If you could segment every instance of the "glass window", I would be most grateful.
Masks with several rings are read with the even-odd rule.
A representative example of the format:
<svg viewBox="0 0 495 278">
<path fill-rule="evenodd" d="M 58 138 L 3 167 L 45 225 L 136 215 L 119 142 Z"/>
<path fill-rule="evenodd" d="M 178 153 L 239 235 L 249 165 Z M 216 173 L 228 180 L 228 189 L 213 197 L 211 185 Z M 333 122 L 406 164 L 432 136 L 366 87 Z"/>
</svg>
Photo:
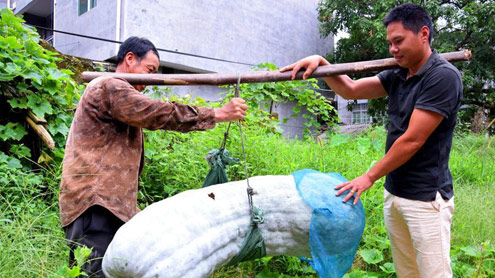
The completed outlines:
<svg viewBox="0 0 495 278">
<path fill-rule="evenodd" d="M 79 0 L 79 10 L 78 15 L 82 15 L 84 13 L 88 11 L 88 0 Z"/>
<path fill-rule="evenodd" d="M 352 110 L 352 122 L 353 124 L 357 124 L 370 123 L 370 117 L 367 112 L 367 103 L 362 103 L 358 104 L 354 104 Z"/>
<path fill-rule="evenodd" d="M 83 14 L 89 10 L 97 6 L 97 0 L 78 0 L 79 5 L 78 6 L 78 15 L 82 15 Z"/>
</svg>

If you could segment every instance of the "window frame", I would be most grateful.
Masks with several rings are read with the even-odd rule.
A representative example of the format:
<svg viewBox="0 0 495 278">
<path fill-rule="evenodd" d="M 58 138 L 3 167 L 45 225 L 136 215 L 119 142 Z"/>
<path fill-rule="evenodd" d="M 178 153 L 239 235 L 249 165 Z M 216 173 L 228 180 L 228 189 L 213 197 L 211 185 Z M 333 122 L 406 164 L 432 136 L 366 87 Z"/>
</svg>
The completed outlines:
<svg viewBox="0 0 495 278">
<path fill-rule="evenodd" d="M 85 1 L 83 0 L 78 0 L 78 16 L 80 16 L 84 14 L 97 6 L 97 0 L 84 0 L 87 2 L 86 9 L 82 12 L 81 8 L 82 4 L 81 1 Z"/>
<path fill-rule="evenodd" d="M 368 108 L 368 104 L 366 103 L 358 103 L 353 105 L 351 115 L 351 124 L 365 124 L 370 123 L 370 117 L 368 113 L 367 112 Z"/>
</svg>

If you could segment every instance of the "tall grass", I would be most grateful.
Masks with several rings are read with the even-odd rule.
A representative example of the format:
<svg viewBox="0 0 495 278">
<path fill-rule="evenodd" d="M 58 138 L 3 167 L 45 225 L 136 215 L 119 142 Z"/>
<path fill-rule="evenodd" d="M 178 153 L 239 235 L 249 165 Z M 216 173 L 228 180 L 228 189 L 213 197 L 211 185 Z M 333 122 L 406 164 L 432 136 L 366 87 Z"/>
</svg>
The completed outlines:
<svg viewBox="0 0 495 278">
<path fill-rule="evenodd" d="M 459 136 L 454 139 L 454 144 L 450 161 L 450 165 L 453 175 L 455 186 L 455 210 L 453 224 L 453 243 L 460 246 L 476 244 L 480 244 L 487 241 L 495 245 L 495 221 L 493 221 L 495 210 L 495 142 L 494 137 L 487 138 L 470 134 Z"/>
<path fill-rule="evenodd" d="M 34 196 L 30 196 L 31 190 L 24 192 L 21 189 L 21 198 L 26 198 L 21 202 L 13 203 L 8 196 L 0 195 L 0 245 L 0 277 L 4 278 L 23 277 L 48 277 L 55 274 L 57 270 L 63 263 L 68 256 L 68 251 L 65 245 L 65 241 L 61 227 L 56 203 L 47 204 L 44 196 L 39 194 Z"/>
</svg>

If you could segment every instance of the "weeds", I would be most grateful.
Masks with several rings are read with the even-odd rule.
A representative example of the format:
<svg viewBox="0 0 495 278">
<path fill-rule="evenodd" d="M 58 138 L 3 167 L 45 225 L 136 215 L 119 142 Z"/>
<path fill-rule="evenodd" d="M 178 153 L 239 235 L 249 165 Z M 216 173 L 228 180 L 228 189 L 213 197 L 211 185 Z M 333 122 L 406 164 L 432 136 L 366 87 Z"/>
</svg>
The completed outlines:
<svg viewBox="0 0 495 278">
<path fill-rule="evenodd" d="M 49 196 L 57 196 L 59 170 L 42 170 L 43 176 L 19 172 L 12 178 L 13 172 L 2 172 L 10 183 L 0 188 L 0 277 L 69 277 L 78 270 L 67 271 L 68 250 L 59 221 L 56 199 Z M 455 137 L 451 159 L 451 168 L 455 181 L 456 209 L 452 231 L 452 266 L 456 277 L 493 277 L 495 269 L 495 226 L 490 220 L 495 212 L 495 205 L 491 197 L 495 192 L 495 171 L 492 161 L 495 145 L 491 138 L 469 135 Z M 354 137 L 335 134 L 321 140 L 288 141 L 269 127 L 264 128 L 246 120 L 244 129 L 249 175 L 288 174 L 300 169 L 310 168 L 324 172 L 339 172 L 349 179 L 359 176 L 384 155 L 385 131 L 379 127 Z M 141 207 L 188 189 L 200 188 L 209 168 L 204 158 L 209 150 L 218 147 L 227 125 L 220 124 L 216 129 L 204 132 L 181 133 L 169 132 L 146 132 L 146 164 L 140 183 L 139 203 Z M 366 212 L 366 228 L 352 269 L 346 274 L 346 278 L 361 277 L 395 277 L 387 234 L 384 226 L 382 208 L 383 178 L 361 196 Z M 317 277 L 308 265 L 297 258 L 277 256 L 244 263 L 217 271 L 211 276 L 215 278 L 232 277 Z M 226 146 L 234 157 L 242 157 L 238 131 L 233 128 Z M 231 165 L 227 170 L 230 180 L 244 179 L 243 165 Z M 45 193 L 36 186 L 35 178 L 47 187 L 53 193 Z"/>
</svg>

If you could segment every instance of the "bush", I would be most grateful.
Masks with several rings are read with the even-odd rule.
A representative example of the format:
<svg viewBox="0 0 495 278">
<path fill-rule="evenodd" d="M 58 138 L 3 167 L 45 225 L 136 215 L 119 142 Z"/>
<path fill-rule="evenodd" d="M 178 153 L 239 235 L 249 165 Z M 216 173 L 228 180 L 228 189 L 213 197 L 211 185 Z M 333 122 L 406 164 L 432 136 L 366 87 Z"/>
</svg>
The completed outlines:
<svg viewBox="0 0 495 278">
<path fill-rule="evenodd" d="M 11 170 L 20 169 L 27 170 L 37 168 L 36 163 L 41 154 L 37 137 L 31 129 L 27 128 L 26 117 L 30 111 L 40 118 L 46 118 L 48 124 L 47 128 L 53 137 L 58 148 L 54 153 L 60 155 L 63 148 L 72 118 L 71 113 L 72 105 L 79 97 L 79 86 L 70 78 L 71 72 L 67 70 L 59 70 L 55 62 L 59 60 L 56 53 L 46 50 L 39 45 L 39 35 L 33 28 L 24 24 L 22 19 L 13 15 L 12 11 L 3 8 L 0 12 L 0 132 L 0 159 L 7 162 L 7 169 Z"/>
</svg>

